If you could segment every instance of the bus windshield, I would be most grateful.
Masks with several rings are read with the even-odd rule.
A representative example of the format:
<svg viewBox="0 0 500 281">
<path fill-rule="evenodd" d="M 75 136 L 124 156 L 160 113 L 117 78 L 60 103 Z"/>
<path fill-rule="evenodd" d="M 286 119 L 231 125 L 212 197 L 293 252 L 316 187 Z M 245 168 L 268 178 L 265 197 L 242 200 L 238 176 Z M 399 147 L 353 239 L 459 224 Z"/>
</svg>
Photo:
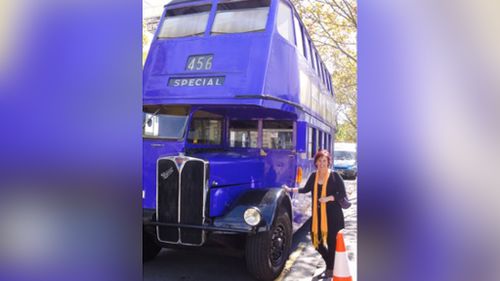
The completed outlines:
<svg viewBox="0 0 500 281">
<path fill-rule="evenodd" d="M 157 106 L 144 107 L 143 118 L 143 137 L 146 138 L 173 139 L 182 139 L 185 132 L 188 119 L 188 111 L 186 107 L 168 108 Z"/>
<path fill-rule="evenodd" d="M 167 38 L 186 37 L 190 36 L 203 35 L 207 25 L 211 7 L 211 5 L 203 5 L 197 6 L 186 7 L 169 10 L 167 10 L 165 17 L 159 33 L 158 38 L 162 39 Z"/>
<path fill-rule="evenodd" d="M 245 1 L 227 1 L 218 4 L 217 11 L 211 32 L 213 34 L 242 33 L 247 32 L 264 31 L 266 26 L 269 10 L 270 0 L 249 0 Z"/>
</svg>

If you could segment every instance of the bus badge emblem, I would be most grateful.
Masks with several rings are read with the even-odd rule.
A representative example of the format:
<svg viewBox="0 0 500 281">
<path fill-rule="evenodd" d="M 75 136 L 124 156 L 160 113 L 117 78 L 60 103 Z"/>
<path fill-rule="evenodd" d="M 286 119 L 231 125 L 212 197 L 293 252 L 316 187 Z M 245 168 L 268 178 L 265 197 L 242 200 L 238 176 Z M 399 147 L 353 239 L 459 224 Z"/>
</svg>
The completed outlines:
<svg viewBox="0 0 500 281">
<path fill-rule="evenodd" d="M 163 180 L 165 180 L 173 173 L 173 169 L 172 167 L 166 171 L 162 173 L 161 174 L 161 178 L 162 176 Z"/>
</svg>

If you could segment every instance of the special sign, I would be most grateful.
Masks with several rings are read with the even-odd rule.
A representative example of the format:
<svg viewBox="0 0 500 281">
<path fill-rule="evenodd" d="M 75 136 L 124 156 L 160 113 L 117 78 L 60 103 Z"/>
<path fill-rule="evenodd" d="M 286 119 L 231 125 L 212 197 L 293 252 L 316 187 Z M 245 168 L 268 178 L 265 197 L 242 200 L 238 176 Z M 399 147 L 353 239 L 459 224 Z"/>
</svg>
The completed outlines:
<svg viewBox="0 0 500 281">
<path fill-rule="evenodd" d="M 225 78 L 224 76 L 217 76 L 215 77 L 203 77 L 181 78 L 170 78 L 168 82 L 168 86 L 175 87 L 189 87 L 212 86 L 221 86 L 224 84 Z"/>
<path fill-rule="evenodd" d="M 168 82 L 168 86 L 175 87 L 190 87 L 213 86 L 222 86 L 225 80 L 225 76 L 214 76 L 210 77 L 192 77 L 186 78 L 182 77 L 176 77 L 170 78 Z M 185 69 L 187 71 L 204 71 L 211 70 L 212 68 L 213 55 L 194 55 L 188 57 Z"/>
</svg>

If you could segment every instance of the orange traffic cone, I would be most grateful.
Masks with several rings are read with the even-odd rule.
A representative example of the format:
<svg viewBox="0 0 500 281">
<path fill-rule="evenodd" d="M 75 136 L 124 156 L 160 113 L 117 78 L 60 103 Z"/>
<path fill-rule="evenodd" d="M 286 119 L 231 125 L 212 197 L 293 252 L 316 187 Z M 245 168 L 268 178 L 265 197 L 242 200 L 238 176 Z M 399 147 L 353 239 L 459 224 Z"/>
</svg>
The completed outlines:
<svg viewBox="0 0 500 281">
<path fill-rule="evenodd" d="M 335 260 L 333 276 L 333 281 L 352 281 L 352 276 L 351 276 L 348 264 L 348 259 L 344 241 L 343 235 L 340 230 L 337 235 L 336 247 Z"/>
</svg>

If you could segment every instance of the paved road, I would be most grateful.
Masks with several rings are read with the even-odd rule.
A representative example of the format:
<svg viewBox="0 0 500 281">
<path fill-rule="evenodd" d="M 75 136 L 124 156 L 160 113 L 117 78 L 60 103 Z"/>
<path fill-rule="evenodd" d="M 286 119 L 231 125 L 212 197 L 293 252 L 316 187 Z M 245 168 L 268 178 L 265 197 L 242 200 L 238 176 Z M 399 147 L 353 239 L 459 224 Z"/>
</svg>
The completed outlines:
<svg viewBox="0 0 500 281">
<path fill-rule="evenodd" d="M 163 249 L 155 260 L 144 263 L 144 281 L 232 281 L 236 280 L 243 281 L 256 281 L 246 271 L 245 262 L 243 258 L 243 253 L 233 250 L 227 250 L 223 251 L 203 248 L 195 250 L 183 250 Z M 291 254 L 283 273 L 277 280 L 282 281 L 290 281 L 309 280 L 324 269 L 324 263 L 319 255 L 311 245 L 309 233 L 309 222 L 294 234 Z M 357 210 L 356 181 L 345 181 L 348 194 L 353 206 L 344 212 L 346 224 L 345 237 L 351 272 L 355 281 L 357 247 L 356 249 L 357 223 L 356 216 Z"/>
</svg>

